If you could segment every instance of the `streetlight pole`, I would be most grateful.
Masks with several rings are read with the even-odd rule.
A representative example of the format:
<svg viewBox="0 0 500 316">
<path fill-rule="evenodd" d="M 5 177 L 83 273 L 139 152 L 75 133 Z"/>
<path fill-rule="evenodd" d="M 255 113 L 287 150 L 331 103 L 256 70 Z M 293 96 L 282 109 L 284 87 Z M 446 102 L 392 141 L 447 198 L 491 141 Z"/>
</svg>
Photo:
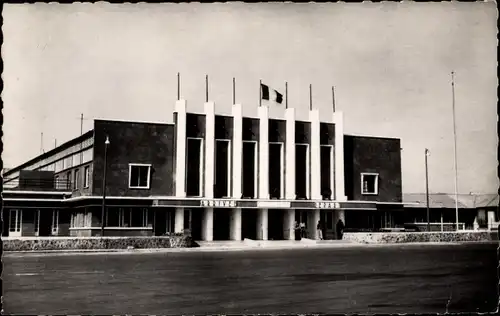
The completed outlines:
<svg viewBox="0 0 500 316">
<path fill-rule="evenodd" d="M 107 155 L 108 147 L 110 143 L 109 138 L 110 137 L 106 136 L 105 144 L 104 159 L 104 170 L 102 187 L 103 193 L 102 205 L 101 224 L 101 237 L 104 237 L 104 230 L 105 222 L 104 224 L 105 217 L 106 203 L 105 205 L 106 189 L 106 185 L 107 165 Z"/>
<path fill-rule="evenodd" d="M 430 154 L 429 150 L 426 147 L 425 152 L 425 166 L 426 186 L 426 198 L 427 218 L 427 231 L 430 232 L 430 218 L 429 199 L 429 188 L 428 169 L 428 157 Z"/>
</svg>

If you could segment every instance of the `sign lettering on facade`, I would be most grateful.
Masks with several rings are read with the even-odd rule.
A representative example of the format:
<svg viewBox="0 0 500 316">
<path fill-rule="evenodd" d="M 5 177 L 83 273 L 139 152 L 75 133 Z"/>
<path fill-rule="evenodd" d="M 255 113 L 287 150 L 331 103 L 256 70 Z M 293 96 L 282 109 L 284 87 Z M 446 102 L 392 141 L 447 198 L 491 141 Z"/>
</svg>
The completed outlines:
<svg viewBox="0 0 500 316">
<path fill-rule="evenodd" d="M 316 208 L 325 209 L 329 209 L 334 208 L 336 207 L 335 202 L 316 202 L 315 204 Z"/>
<path fill-rule="evenodd" d="M 204 207 L 215 207 L 220 208 L 227 207 L 232 208 L 236 207 L 236 201 L 232 200 L 202 200 L 201 202 L 201 206 Z"/>
</svg>

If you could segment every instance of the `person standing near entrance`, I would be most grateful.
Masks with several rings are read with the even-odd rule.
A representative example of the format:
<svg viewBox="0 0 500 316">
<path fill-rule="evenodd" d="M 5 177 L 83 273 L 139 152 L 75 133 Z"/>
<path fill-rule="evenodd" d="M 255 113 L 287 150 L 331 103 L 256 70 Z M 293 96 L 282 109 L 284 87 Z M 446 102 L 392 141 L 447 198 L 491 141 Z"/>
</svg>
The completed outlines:
<svg viewBox="0 0 500 316">
<path fill-rule="evenodd" d="M 301 233 L 299 225 L 297 221 L 296 220 L 294 224 L 295 236 L 295 240 L 299 241 L 300 239 L 301 241 Z"/>
<path fill-rule="evenodd" d="M 340 218 L 338 222 L 337 221 L 336 229 L 337 235 L 337 239 L 342 239 L 343 233 L 343 231 L 345 226 L 342 220 Z"/>
<path fill-rule="evenodd" d="M 323 224 L 321 220 L 319 220 L 317 226 L 317 235 L 319 240 L 323 240 Z"/>
</svg>

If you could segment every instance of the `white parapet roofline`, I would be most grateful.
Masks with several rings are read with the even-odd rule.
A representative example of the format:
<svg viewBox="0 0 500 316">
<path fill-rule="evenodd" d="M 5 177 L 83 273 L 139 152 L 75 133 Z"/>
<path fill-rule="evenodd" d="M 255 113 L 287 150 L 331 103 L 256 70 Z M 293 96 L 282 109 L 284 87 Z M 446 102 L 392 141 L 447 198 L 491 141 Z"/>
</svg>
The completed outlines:
<svg viewBox="0 0 500 316">
<path fill-rule="evenodd" d="M 24 190 L 4 190 L 3 193 L 12 194 L 33 194 L 52 195 L 70 195 L 73 193 L 70 191 L 36 191 L 32 190 L 28 191 Z"/>
</svg>

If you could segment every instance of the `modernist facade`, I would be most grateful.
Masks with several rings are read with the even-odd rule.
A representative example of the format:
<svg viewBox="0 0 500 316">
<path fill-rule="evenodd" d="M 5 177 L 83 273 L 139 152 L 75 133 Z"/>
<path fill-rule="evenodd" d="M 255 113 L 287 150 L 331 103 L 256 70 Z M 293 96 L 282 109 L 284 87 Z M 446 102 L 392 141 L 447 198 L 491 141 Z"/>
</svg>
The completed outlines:
<svg viewBox="0 0 500 316">
<path fill-rule="evenodd" d="M 317 238 L 316 225 L 320 219 L 326 225 L 326 238 L 335 239 L 335 224 L 341 218 L 347 227 L 360 228 L 395 227 L 402 218 L 400 139 L 352 136 L 344 135 L 342 112 L 336 112 L 321 118 L 317 109 L 310 110 L 308 120 L 297 121 L 294 108 L 285 109 L 282 117 L 269 117 L 269 107 L 259 106 L 257 117 L 242 117 L 242 105 L 233 105 L 230 116 L 216 115 L 213 101 L 205 103 L 203 113 L 188 113 L 185 100 L 178 100 L 175 105 L 174 124 L 95 120 L 93 130 L 4 173 L 4 230 L 4 236 L 94 236 L 161 235 L 188 230 L 196 240 L 293 239 L 295 222 L 305 222 L 309 238 Z"/>
</svg>

